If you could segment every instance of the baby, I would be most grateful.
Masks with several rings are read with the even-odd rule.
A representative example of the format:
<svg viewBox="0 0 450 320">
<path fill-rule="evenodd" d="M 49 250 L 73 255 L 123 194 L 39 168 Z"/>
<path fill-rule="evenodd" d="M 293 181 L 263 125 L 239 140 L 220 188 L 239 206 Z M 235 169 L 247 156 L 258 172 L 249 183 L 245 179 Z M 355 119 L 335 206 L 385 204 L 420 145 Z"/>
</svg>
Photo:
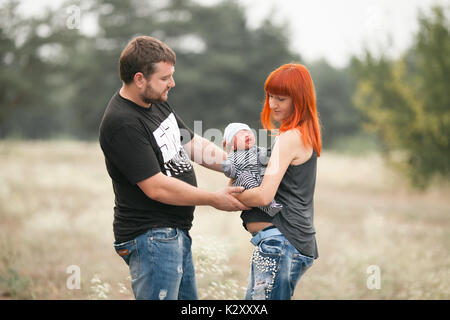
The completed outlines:
<svg viewBox="0 0 450 320">
<path fill-rule="evenodd" d="M 230 123 L 225 129 L 224 133 L 223 148 L 227 151 L 228 155 L 227 159 L 222 163 L 222 167 L 224 174 L 228 177 L 233 179 L 233 186 L 242 186 L 246 189 L 255 188 L 261 184 L 270 156 L 266 148 L 255 146 L 255 136 L 248 125 L 241 123 Z M 270 205 L 257 207 L 272 217 L 282 209 L 282 205 L 273 200 Z"/>
</svg>

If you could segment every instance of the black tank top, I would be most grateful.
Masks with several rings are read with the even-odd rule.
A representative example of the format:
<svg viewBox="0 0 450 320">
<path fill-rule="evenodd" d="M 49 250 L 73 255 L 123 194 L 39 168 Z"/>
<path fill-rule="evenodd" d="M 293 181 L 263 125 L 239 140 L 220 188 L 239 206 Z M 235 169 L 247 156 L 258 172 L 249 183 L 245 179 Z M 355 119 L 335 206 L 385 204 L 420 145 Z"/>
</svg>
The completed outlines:
<svg viewBox="0 0 450 320">
<path fill-rule="evenodd" d="M 313 151 L 312 156 L 305 163 L 298 165 L 290 165 L 285 173 L 275 196 L 275 200 L 283 205 L 283 209 L 272 218 L 257 208 L 242 212 L 241 216 L 244 225 L 250 222 L 272 222 L 301 254 L 317 258 L 318 252 L 315 236 L 314 219 L 314 194 L 316 178 L 317 162 L 317 153 Z"/>
</svg>

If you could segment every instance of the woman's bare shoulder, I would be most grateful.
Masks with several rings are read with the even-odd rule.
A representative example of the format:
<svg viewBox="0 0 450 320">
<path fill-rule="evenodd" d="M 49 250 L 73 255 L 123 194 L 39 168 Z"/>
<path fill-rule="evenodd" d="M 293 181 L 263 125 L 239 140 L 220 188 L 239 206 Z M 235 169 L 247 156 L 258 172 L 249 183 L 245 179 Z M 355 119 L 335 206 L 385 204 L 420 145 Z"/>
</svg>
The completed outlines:
<svg viewBox="0 0 450 320">
<path fill-rule="evenodd" d="M 291 147 L 298 146 L 299 148 L 302 144 L 301 134 L 299 130 L 295 129 L 291 129 L 284 132 L 280 133 L 279 138 L 283 143 L 288 145 Z"/>
<path fill-rule="evenodd" d="M 305 146 L 303 142 L 301 132 L 296 129 L 292 129 L 280 134 L 281 142 L 285 148 L 289 148 L 292 155 L 292 159 L 291 165 L 298 165 L 303 163 L 310 158 L 313 151 L 311 146 Z"/>
</svg>

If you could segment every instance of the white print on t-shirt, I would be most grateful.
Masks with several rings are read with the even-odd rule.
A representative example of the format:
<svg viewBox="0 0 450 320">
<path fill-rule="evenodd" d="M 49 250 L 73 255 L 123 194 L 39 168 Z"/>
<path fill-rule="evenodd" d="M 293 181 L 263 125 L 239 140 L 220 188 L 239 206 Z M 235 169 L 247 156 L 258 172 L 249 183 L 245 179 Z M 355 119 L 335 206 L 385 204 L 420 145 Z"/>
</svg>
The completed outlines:
<svg viewBox="0 0 450 320">
<path fill-rule="evenodd" d="M 167 176 L 179 175 L 181 173 L 193 170 L 188 156 L 180 142 L 180 131 L 175 117 L 172 112 L 160 125 L 153 133 L 154 136 L 162 154 Z"/>
</svg>

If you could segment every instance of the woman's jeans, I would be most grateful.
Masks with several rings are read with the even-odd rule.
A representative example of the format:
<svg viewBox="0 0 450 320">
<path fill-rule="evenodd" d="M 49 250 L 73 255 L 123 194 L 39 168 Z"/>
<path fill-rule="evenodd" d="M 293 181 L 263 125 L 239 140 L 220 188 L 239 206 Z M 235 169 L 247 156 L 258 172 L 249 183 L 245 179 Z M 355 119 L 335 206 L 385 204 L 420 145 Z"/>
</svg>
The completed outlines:
<svg viewBox="0 0 450 320">
<path fill-rule="evenodd" d="M 130 270 L 132 290 L 136 299 L 159 300 L 167 299 L 174 300 L 194 300 L 198 299 L 191 249 L 192 241 L 187 231 L 176 228 L 153 228 L 146 233 L 139 236 L 135 239 L 122 243 L 114 243 L 115 250 L 126 262 Z"/>
<path fill-rule="evenodd" d="M 252 241 L 256 246 L 252 256 L 251 271 L 249 284 L 245 298 L 248 300 L 287 300 L 291 299 L 298 281 L 307 269 L 313 265 L 314 258 L 302 255 L 276 228 L 272 228 L 270 233 L 263 230 L 259 232 L 253 237 Z"/>
</svg>

